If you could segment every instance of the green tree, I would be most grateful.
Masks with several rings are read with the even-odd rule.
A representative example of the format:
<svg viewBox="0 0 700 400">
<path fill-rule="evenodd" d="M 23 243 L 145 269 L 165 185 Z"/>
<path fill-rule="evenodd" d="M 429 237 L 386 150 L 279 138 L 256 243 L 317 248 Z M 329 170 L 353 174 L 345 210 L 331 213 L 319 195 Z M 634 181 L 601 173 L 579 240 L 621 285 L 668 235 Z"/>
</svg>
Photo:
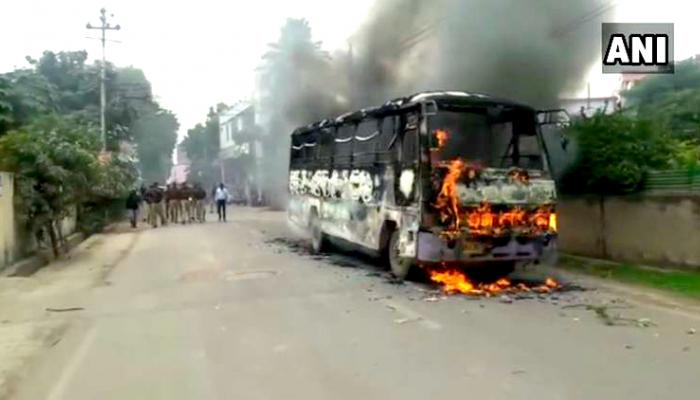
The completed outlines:
<svg viewBox="0 0 700 400">
<path fill-rule="evenodd" d="M 692 140 L 700 142 L 700 64 L 693 60 L 687 60 L 676 64 L 675 73 L 648 77 L 630 90 L 624 93 L 629 107 L 639 115 L 655 120 L 669 129 L 674 136 L 683 140 Z"/>
<path fill-rule="evenodd" d="M 55 89 L 47 79 L 32 69 L 21 69 L 0 75 L 0 136 L 12 129 L 30 122 L 34 117 L 53 112 L 57 110 Z"/>
<path fill-rule="evenodd" d="M 55 53 L 47 51 L 38 59 L 27 58 L 30 66 L 0 75 L 0 169 L 14 172 L 17 177 L 17 209 L 28 233 L 47 232 L 56 254 L 62 241 L 60 229 L 55 228 L 69 211 L 77 207 L 79 223 L 89 231 L 98 231 L 111 215 L 123 215 L 123 199 L 138 177 L 137 163 L 130 153 L 114 153 L 110 160 L 97 161 L 101 146 L 97 128 L 99 124 L 99 88 L 100 62 L 89 64 L 85 51 Z M 108 150 L 120 148 L 124 141 L 136 141 L 142 169 L 146 175 L 166 177 L 178 127 L 175 115 L 154 103 L 150 84 L 141 70 L 132 67 L 119 68 L 106 64 Z"/>
<path fill-rule="evenodd" d="M 135 123 L 132 129 L 132 134 L 136 141 L 139 166 L 143 179 L 148 182 L 163 182 L 168 176 L 172 163 L 172 154 L 177 138 L 177 132 L 179 124 L 174 114 L 166 110 L 159 109 L 142 115 Z"/>
<path fill-rule="evenodd" d="M 310 26 L 305 19 L 288 19 L 282 28 L 277 42 L 269 45 L 269 51 L 264 54 L 260 69 L 262 95 L 260 112 L 267 123 L 264 128 L 269 134 L 265 140 L 265 157 L 269 162 L 266 169 L 264 178 L 266 197 L 270 199 L 272 207 L 281 208 L 286 207 L 286 180 L 289 152 L 289 133 L 297 127 L 308 124 L 317 120 L 337 115 L 345 111 L 345 107 L 336 95 L 336 86 L 341 84 L 332 67 L 330 56 L 321 49 L 321 44 L 313 40 Z"/>
<path fill-rule="evenodd" d="M 48 232 L 54 252 L 58 256 L 58 246 L 63 240 L 58 224 L 69 214 L 72 207 L 90 195 L 93 184 L 98 176 L 100 167 L 97 160 L 97 155 L 99 148 L 96 132 L 88 126 L 76 122 L 74 118 L 48 115 L 36 119 L 30 124 L 13 131 L 0 138 L 0 168 L 17 174 L 18 206 L 20 218 L 29 232 L 36 232 L 41 228 Z"/>
<path fill-rule="evenodd" d="M 674 147 L 677 143 L 656 121 L 642 119 L 623 113 L 608 115 L 599 113 L 590 118 L 576 122 L 569 131 L 578 144 L 578 153 L 575 162 L 565 175 L 562 182 L 563 193 L 578 194 L 586 193 L 604 195 L 628 193 L 639 189 L 648 170 L 668 168 L 674 161 Z"/>
<path fill-rule="evenodd" d="M 190 161 L 189 176 L 207 186 L 211 186 L 218 182 L 219 178 L 219 167 L 217 161 L 220 149 L 219 136 L 219 114 L 229 108 L 226 104 L 220 103 L 215 107 L 210 107 L 205 124 L 200 123 L 188 130 L 187 135 L 181 144 L 184 148 Z"/>
</svg>

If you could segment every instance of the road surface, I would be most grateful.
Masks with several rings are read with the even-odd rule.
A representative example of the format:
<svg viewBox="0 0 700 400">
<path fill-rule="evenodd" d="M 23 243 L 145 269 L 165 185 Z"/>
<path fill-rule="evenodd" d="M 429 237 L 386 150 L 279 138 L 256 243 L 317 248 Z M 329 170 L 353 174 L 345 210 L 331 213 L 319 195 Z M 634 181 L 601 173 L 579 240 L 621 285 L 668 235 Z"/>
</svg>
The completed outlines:
<svg viewBox="0 0 700 400">
<path fill-rule="evenodd" d="M 631 303 L 612 294 L 599 291 L 574 291 L 543 299 L 516 300 L 509 305 L 498 298 L 472 300 L 462 296 L 438 297 L 429 284 L 391 284 L 372 263 L 345 255 L 314 257 L 295 250 L 283 214 L 255 209 L 235 208 L 228 223 L 212 222 L 119 234 L 107 239 L 130 242 L 97 285 L 63 298 L 62 306 L 85 308 L 61 314 L 70 319 L 61 336 L 36 359 L 13 390 L 13 399 L 81 400 L 328 399 L 426 399 L 449 398 L 514 399 L 629 399 L 697 398 L 700 386 L 700 334 L 689 334 L 690 327 L 700 328 L 700 322 L 695 315 Z M 607 326 L 594 310 L 572 306 L 585 303 L 609 305 L 608 313 L 625 326 Z M 90 249 L 95 257 L 106 251 L 104 243 Z"/>
</svg>

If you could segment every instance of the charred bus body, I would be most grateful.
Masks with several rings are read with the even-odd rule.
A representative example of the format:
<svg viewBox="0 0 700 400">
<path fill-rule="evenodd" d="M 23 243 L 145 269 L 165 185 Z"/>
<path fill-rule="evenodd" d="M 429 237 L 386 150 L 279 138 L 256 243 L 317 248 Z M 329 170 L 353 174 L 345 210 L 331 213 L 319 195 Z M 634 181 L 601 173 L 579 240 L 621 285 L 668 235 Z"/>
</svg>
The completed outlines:
<svg viewBox="0 0 700 400">
<path fill-rule="evenodd" d="M 390 101 L 379 107 L 359 111 L 299 128 L 292 133 L 289 181 L 290 200 L 288 215 L 290 221 L 309 230 L 314 250 L 320 252 L 328 240 L 338 239 L 386 256 L 392 271 L 399 278 L 404 278 L 412 266 L 456 264 L 468 268 L 472 266 L 509 270 L 518 262 L 533 262 L 556 253 L 555 185 L 549 171 L 547 151 L 537 123 L 537 113 L 530 107 L 480 94 L 457 92 L 428 92 Z"/>
</svg>

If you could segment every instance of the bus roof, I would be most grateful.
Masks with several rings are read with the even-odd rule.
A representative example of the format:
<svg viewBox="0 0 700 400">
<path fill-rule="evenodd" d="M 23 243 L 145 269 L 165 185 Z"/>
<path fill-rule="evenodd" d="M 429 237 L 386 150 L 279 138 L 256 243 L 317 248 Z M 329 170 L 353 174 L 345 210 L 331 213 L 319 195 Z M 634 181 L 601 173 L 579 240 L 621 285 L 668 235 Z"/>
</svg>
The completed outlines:
<svg viewBox="0 0 700 400">
<path fill-rule="evenodd" d="M 472 105 L 501 105 L 527 109 L 534 111 L 531 107 L 524 104 L 509 100 L 495 97 L 481 93 L 457 91 L 429 91 L 417 93 L 406 97 L 397 98 L 389 101 L 380 106 L 368 108 L 346 113 L 334 118 L 325 119 L 296 129 L 292 132 L 292 135 L 298 135 L 326 127 L 336 126 L 348 122 L 359 121 L 369 116 L 374 116 L 378 117 L 395 113 L 399 110 L 417 107 L 422 103 L 426 101 L 435 101 L 438 105 L 442 104 L 461 105 L 465 106 Z"/>
</svg>

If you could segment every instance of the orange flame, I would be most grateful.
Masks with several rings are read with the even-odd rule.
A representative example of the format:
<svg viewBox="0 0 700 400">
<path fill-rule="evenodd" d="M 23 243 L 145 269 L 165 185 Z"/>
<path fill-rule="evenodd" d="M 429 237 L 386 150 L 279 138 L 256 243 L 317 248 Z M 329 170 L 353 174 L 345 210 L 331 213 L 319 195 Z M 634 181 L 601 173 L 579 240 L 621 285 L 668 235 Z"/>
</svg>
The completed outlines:
<svg viewBox="0 0 700 400">
<path fill-rule="evenodd" d="M 546 231 L 549 229 L 550 215 L 549 211 L 543 209 L 539 209 L 532 215 L 531 220 L 535 226 L 541 230 Z"/>
<path fill-rule="evenodd" d="M 434 135 L 438 142 L 438 147 L 434 150 L 439 150 L 443 148 L 449 138 L 449 134 L 446 130 L 439 129 L 435 130 Z"/>
<path fill-rule="evenodd" d="M 510 172 L 510 176 L 514 181 L 526 184 L 529 182 L 529 176 L 527 172 L 527 170 L 519 169 L 515 169 Z"/>
<path fill-rule="evenodd" d="M 554 232 L 558 231 L 557 230 L 557 217 L 556 213 L 552 212 L 549 216 L 549 229 Z"/>
<path fill-rule="evenodd" d="M 561 287 L 557 281 L 550 277 L 547 278 L 543 284 L 535 286 L 529 286 L 524 283 L 519 283 L 514 286 L 508 278 L 502 278 L 493 283 L 481 283 L 475 284 L 464 274 L 460 271 L 452 269 L 443 271 L 430 270 L 430 279 L 434 282 L 441 284 L 444 292 L 448 294 L 458 293 L 470 295 L 485 295 L 487 296 L 502 293 L 533 292 L 546 293 Z"/>
<path fill-rule="evenodd" d="M 457 159 L 447 163 L 448 172 L 444 178 L 441 189 L 434 206 L 441 214 L 441 218 L 443 222 L 449 222 L 447 230 L 445 232 L 446 235 L 459 235 L 460 226 L 459 213 L 460 209 L 459 205 L 460 201 L 457 189 L 457 184 L 465 167 L 464 161 Z"/>
<path fill-rule="evenodd" d="M 463 208 L 460 200 L 457 186 L 459 182 L 469 185 L 477 178 L 481 169 L 479 165 L 471 163 L 458 159 L 433 162 L 436 168 L 448 170 L 442 179 L 439 192 L 433 205 L 445 227 L 441 233 L 442 238 L 453 239 L 462 235 L 462 225 L 468 225 L 470 235 L 483 236 L 498 236 L 509 233 L 512 229 L 517 228 L 519 234 L 540 234 L 548 232 L 556 232 L 556 216 L 551 209 L 543 207 L 535 211 L 527 211 L 519 207 L 504 211 L 493 212 L 489 204 L 485 203 L 478 207 Z M 450 138 L 450 133 L 442 129 L 436 129 L 433 133 L 437 141 L 437 147 L 430 150 L 437 151 L 442 149 Z M 515 168 L 509 172 L 510 178 L 518 182 L 527 183 L 529 179 L 527 170 Z"/>
<path fill-rule="evenodd" d="M 531 213 L 529 213 L 521 207 L 515 207 L 506 211 L 494 212 L 489 203 L 485 203 L 480 206 L 471 208 L 471 210 L 466 212 L 466 218 L 471 234 L 484 236 L 491 235 L 497 235 L 506 232 L 510 229 L 516 229 L 522 233 L 544 233 L 549 231 L 556 232 L 556 215 L 547 208 L 541 208 Z"/>
</svg>

